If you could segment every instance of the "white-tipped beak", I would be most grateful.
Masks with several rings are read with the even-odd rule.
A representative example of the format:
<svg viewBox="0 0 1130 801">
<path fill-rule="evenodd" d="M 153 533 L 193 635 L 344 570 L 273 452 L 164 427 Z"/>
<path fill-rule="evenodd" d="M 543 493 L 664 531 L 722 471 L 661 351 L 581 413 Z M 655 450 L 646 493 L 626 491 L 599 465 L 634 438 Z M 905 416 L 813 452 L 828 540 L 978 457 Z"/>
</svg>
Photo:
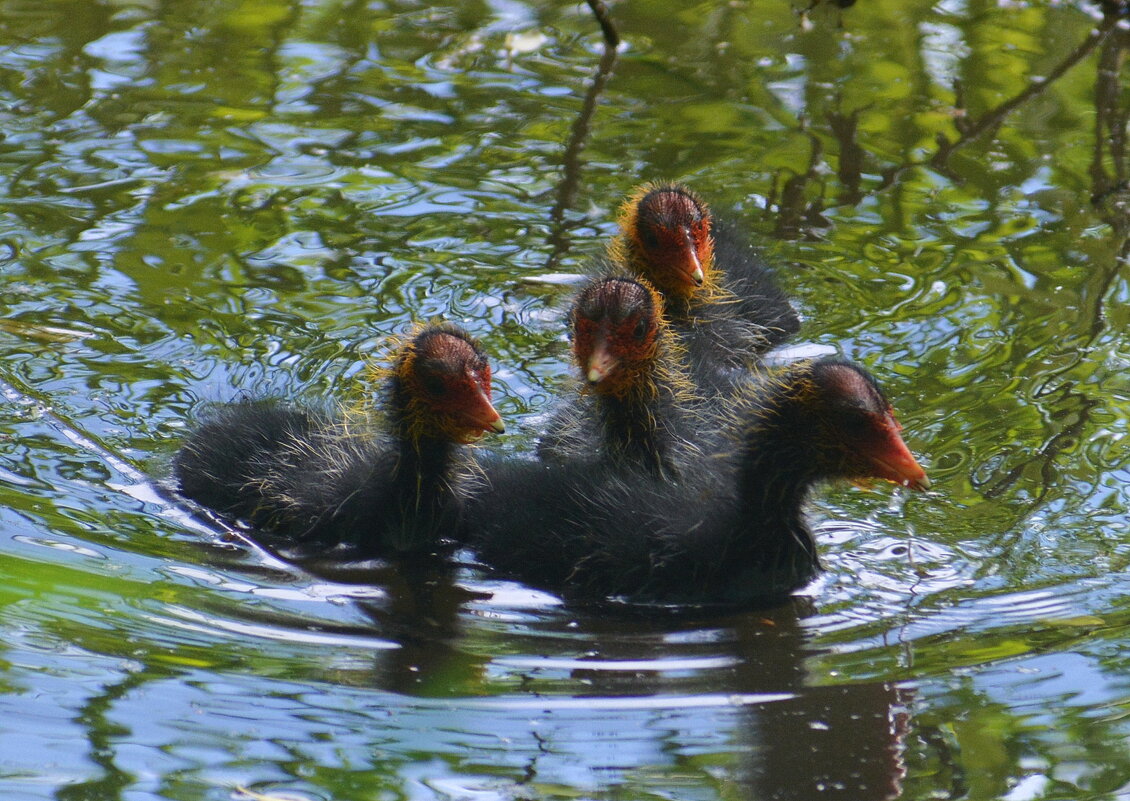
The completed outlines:
<svg viewBox="0 0 1130 801">
<path fill-rule="evenodd" d="M 615 371 L 620 362 L 609 351 L 607 346 L 603 341 L 599 341 L 588 360 L 585 376 L 589 384 L 597 384 L 604 380 Z"/>
<path fill-rule="evenodd" d="M 477 408 L 467 411 L 465 420 L 467 425 L 479 429 L 479 437 L 489 431 L 501 434 L 505 432 L 505 426 L 499 414 L 490 401 L 485 392 L 479 391 Z"/>
<path fill-rule="evenodd" d="M 883 479 L 907 488 L 924 491 L 931 487 L 931 483 L 925 472 L 909 450 L 899 434 L 892 427 L 887 445 L 881 454 L 871 454 L 872 477 Z"/>
<path fill-rule="evenodd" d="M 926 474 L 920 477 L 904 481 L 904 485 L 912 489 L 923 491 L 930 490 L 932 483 Z"/>
<path fill-rule="evenodd" d="M 689 263 L 693 267 L 688 274 L 696 286 L 702 286 L 705 280 L 704 272 L 696 249 L 694 240 L 691 234 L 688 230 L 684 229 L 684 242 Z"/>
</svg>

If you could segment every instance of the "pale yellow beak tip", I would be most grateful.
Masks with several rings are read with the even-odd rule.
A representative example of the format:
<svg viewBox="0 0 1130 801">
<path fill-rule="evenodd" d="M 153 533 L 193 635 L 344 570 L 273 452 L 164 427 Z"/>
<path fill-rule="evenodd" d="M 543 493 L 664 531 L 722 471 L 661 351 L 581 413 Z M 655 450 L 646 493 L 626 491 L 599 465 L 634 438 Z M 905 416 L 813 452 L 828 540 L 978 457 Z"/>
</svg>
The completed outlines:
<svg viewBox="0 0 1130 801">
<path fill-rule="evenodd" d="M 928 490 L 932 487 L 932 483 L 926 475 L 923 475 L 922 477 L 906 483 L 908 487 L 924 491 Z"/>
</svg>

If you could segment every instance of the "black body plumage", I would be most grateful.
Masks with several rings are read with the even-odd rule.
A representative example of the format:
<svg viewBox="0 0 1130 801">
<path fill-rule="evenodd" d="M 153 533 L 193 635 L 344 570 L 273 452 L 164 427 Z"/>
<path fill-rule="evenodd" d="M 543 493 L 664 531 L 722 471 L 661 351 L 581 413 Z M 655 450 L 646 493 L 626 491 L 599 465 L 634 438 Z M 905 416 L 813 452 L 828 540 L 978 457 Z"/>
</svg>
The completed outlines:
<svg viewBox="0 0 1130 801">
<path fill-rule="evenodd" d="M 261 533 L 264 544 L 309 551 L 338 547 L 364 557 L 434 550 L 455 533 L 472 467 L 459 445 L 487 430 L 503 429 L 489 398 L 490 369 L 476 342 L 455 326 L 432 324 L 405 345 L 387 379 L 383 421 L 355 416 L 345 419 L 290 407 L 277 401 L 253 401 L 217 407 L 188 438 L 174 459 L 173 472 L 180 493 L 232 520 L 243 520 Z"/>
<path fill-rule="evenodd" d="M 874 426 L 882 449 L 897 430 L 881 392 L 866 372 L 845 362 L 799 362 L 743 400 L 731 426 L 673 483 L 576 461 L 547 463 L 483 460 L 484 485 L 471 498 L 461 536 L 485 563 L 504 575 L 575 598 L 594 600 L 620 597 L 647 602 L 772 604 L 811 580 L 821 569 L 816 546 L 803 514 L 804 503 L 813 486 L 824 480 L 875 475 L 867 450 Z"/>
</svg>

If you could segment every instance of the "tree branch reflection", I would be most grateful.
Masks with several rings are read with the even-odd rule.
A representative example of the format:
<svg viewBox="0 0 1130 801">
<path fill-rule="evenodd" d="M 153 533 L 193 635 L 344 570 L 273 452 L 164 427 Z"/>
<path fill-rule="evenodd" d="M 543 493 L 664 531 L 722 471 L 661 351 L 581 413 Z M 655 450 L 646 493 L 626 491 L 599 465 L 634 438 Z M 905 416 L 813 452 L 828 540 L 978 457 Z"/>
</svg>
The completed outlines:
<svg viewBox="0 0 1130 801">
<path fill-rule="evenodd" d="M 857 141 L 856 111 L 846 114 L 837 111 L 827 115 L 831 135 L 838 142 L 840 166 L 837 173 L 842 185 L 839 201 L 841 205 L 856 206 L 864 200 L 894 185 L 906 173 L 925 166 L 956 179 L 950 172 L 948 162 L 955 153 L 986 135 L 995 132 L 1013 112 L 1042 95 L 1074 67 L 1110 39 L 1118 24 L 1118 17 L 1109 13 L 1089 35 L 1045 76 L 1032 80 L 1024 90 L 971 121 L 965 118 L 964 90 L 959 82 L 954 87 L 956 100 L 955 121 L 959 134 L 955 140 L 938 133 L 936 151 L 928 157 L 908 160 L 882 170 L 878 184 L 868 191 L 859 190 L 866 152 Z M 818 199 L 808 201 L 807 184 L 824 173 L 810 162 L 808 169 L 791 177 L 782 184 L 782 189 L 776 198 L 777 232 L 780 236 L 793 238 L 807 234 L 804 222 L 809 221 L 813 227 L 821 227 L 825 203 L 822 190 Z M 819 157 L 814 145 L 813 159 Z"/>
<path fill-rule="evenodd" d="M 1130 224 L 1126 148 L 1130 109 L 1121 102 L 1123 84 L 1120 74 L 1130 52 L 1130 30 L 1115 26 L 1116 16 L 1108 12 L 1104 25 L 1065 62 L 1078 63 L 1077 55 L 1093 43 L 1103 42 L 1096 78 L 1094 144 L 1090 172 L 1092 180 L 1092 202 L 1105 222 L 1111 226 L 1118 255 L 1101 271 L 1092 296 L 1093 304 L 1086 314 L 1090 327 L 1083 347 L 1074 346 L 1075 358 L 1049 374 L 1045 382 L 1050 388 L 1040 395 L 1059 394 L 1053 419 L 1069 421 L 1050 437 L 1034 455 L 1022 461 L 983 488 L 984 497 L 998 497 L 1013 486 L 1034 464 L 1038 464 L 1041 487 L 1031 505 L 1038 506 L 1058 483 L 1055 465 L 1062 454 L 1074 448 L 1084 439 L 1093 411 L 1102 407 L 1102 399 L 1080 390 L 1077 382 L 1067 376 L 1081 361 L 1091 358 L 1091 351 L 1108 328 L 1105 302 L 1130 255 Z M 1059 71 L 1057 77 L 1065 72 L 1066 68 Z M 977 126 L 982 133 L 986 126 Z"/>
<path fill-rule="evenodd" d="M 603 52 L 586 94 L 578 117 L 574 122 L 562 158 L 562 180 L 558 186 L 556 200 L 550 212 L 550 233 L 547 240 L 551 250 L 545 264 L 545 271 L 550 272 L 556 269 L 571 247 L 570 226 L 566 219 L 567 212 L 573 207 L 580 182 L 582 165 L 580 157 L 591 128 L 591 122 L 599 98 L 610 77 L 617 58 L 617 49 L 620 39 L 603 2 L 599 0 L 587 0 L 589 6 L 600 25 L 604 39 Z"/>
</svg>

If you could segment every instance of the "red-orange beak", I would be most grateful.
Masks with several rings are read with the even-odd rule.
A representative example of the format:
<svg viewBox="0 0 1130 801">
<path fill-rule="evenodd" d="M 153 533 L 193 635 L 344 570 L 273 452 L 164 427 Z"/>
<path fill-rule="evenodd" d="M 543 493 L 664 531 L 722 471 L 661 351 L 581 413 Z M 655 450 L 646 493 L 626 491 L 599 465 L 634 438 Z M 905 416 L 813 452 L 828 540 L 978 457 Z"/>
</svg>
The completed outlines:
<svg viewBox="0 0 1130 801">
<path fill-rule="evenodd" d="M 681 274 L 687 277 L 688 281 L 697 287 L 702 286 L 705 280 L 705 275 L 691 232 L 684 228 L 681 232 L 681 240 L 674 262 L 675 266 Z"/>
<path fill-rule="evenodd" d="M 462 440 L 466 442 L 473 442 L 483 434 L 492 432 L 500 434 L 505 432 L 505 426 L 500 416 L 485 393 L 481 389 L 477 391 L 475 401 L 461 411 L 461 417 L 467 428 L 472 434 Z"/>
<path fill-rule="evenodd" d="M 703 285 L 705 281 L 705 272 L 691 230 L 682 224 L 676 227 L 654 227 L 652 231 L 657 242 L 649 248 L 640 243 L 652 268 L 644 272 L 657 284 L 685 293 Z"/>
<path fill-rule="evenodd" d="M 884 479 L 899 485 L 921 491 L 929 489 L 931 484 L 924 470 L 919 464 L 899 434 L 901 427 L 892 416 L 888 416 L 888 426 L 886 432 L 886 441 L 868 455 L 873 477 Z"/>
</svg>

